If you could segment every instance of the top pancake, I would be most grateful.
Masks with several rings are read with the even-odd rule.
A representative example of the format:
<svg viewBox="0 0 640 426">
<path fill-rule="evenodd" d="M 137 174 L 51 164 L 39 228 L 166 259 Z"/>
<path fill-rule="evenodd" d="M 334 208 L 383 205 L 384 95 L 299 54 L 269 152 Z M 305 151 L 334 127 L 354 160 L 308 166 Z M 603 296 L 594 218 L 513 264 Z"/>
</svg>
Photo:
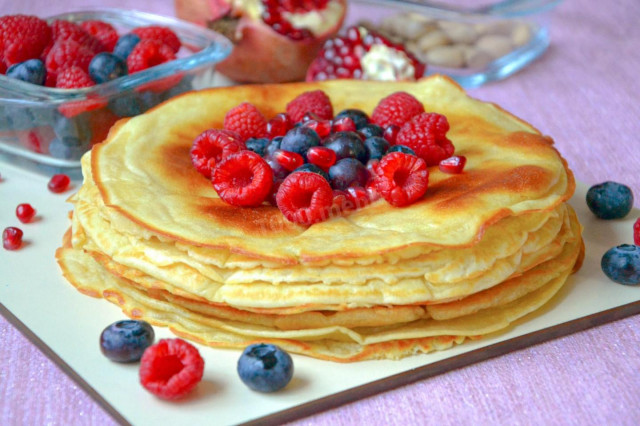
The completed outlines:
<svg viewBox="0 0 640 426">
<path fill-rule="evenodd" d="M 550 211 L 571 197 L 575 187 L 573 176 L 549 139 L 531 126 L 494 105 L 473 99 L 447 77 L 435 76 L 416 83 L 399 83 L 359 81 L 339 81 L 219 88 L 186 94 L 114 127 L 105 143 L 95 146 L 91 156 L 94 181 L 106 205 L 136 225 L 123 228 L 125 232 L 142 233 L 196 246 L 220 248 L 253 257 L 291 264 L 313 262 L 335 258 L 375 256 L 416 246 L 467 246 L 475 244 L 488 226 L 507 216 L 536 211 Z M 277 208 L 265 205 L 255 208 L 242 208 L 229 205 L 219 199 L 210 182 L 191 166 L 189 150 L 195 137 L 208 128 L 221 128 L 225 112 L 243 101 L 252 102 L 267 118 L 285 110 L 286 104 L 300 93 L 317 89 L 325 91 L 331 99 L 336 112 L 346 108 L 358 108 L 370 114 L 381 98 L 397 91 L 408 91 L 424 104 L 426 111 L 446 114 L 451 127 L 448 136 L 456 147 L 456 154 L 468 157 L 465 172 L 458 175 L 445 175 L 435 167 L 430 168 L 429 188 L 421 200 L 408 207 L 396 208 L 381 200 L 350 214 L 305 227 L 288 222 Z"/>
</svg>

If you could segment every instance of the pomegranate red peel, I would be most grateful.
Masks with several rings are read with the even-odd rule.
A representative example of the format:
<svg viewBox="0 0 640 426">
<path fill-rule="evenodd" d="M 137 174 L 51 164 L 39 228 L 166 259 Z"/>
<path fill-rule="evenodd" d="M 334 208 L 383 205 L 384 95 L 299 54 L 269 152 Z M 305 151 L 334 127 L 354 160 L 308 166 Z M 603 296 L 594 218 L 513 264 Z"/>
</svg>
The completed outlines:
<svg viewBox="0 0 640 426">
<path fill-rule="evenodd" d="M 311 37 L 306 37 L 301 40 L 294 40 L 278 32 L 263 22 L 261 14 L 264 9 L 261 0 L 235 0 L 232 7 L 226 0 L 176 0 L 176 10 L 179 17 L 201 24 L 205 23 L 209 27 L 224 34 L 234 42 L 234 49 L 228 57 L 217 65 L 217 70 L 233 80 L 240 82 L 262 83 L 298 81 L 305 79 L 306 70 L 323 46 L 324 42 L 336 34 L 342 25 L 346 11 L 346 0 L 330 0 L 325 4 L 319 1 L 318 5 L 323 6 L 310 21 L 315 25 L 321 24 L 322 32 L 314 34 L 311 29 Z M 282 13 L 282 19 L 292 19 L 300 13 Z"/>
</svg>

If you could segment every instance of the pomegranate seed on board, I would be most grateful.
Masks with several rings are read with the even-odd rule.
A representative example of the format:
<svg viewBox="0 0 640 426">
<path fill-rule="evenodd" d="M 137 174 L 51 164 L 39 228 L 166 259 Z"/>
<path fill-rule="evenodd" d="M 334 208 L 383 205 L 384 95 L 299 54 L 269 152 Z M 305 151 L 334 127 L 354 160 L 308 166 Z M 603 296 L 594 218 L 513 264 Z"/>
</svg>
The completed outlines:
<svg viewBox="0 0 640 426">
<path fill-rule="evenodd" d="M 26 203 L 22 203 L 17 206 L 16 211 L 16 215 L 20 222 L 25 223 L 29 223 L 34 217 L 36 212 L 30 204 Z"/>
<path fill-rule="evenodd" d="M 330 134 L 332 126 L 331 121 L 327 120 L 307 120 L 303 125 L 312 129 L 322 138 L 326 137 Z"/>
<path fill-rule="evenodd" d="M 453 156 L 443 160 L 439 164 L 439 170 L 444 173 L 453 174 L 458 174 L 462 172 L 466 163 L 466 157 L 462 156 Z"/>
<path fill-rule="evenodd" d="M 278 136 L 283 136 L 291 129 L 292 125 L 291 121 L 288 115 L 284 113 L 279 113 L 268 121 L 266 128 L 267 136 L 270 140 Z"/>
<path fill-rule="evenodd" d="M 68 175 L 64 174 L 57 174 L 52 177 L 48 183 L 48 189 L 52 192 L 57 193 L 61 193 L 67 190 L 70 183 L 70 179 Z"/>
<path fill-rule="evenodd" d="M 387 126 L 384 131 L 383 137 L 393 146 L 396 142 L 397 136 L 400 130 L 400 127 L 392 124 L 392 125 Z"/>
<path fill-rule="evenodd" d="M 16 250 L 20 248 L 22 244 L 23 231 L 16 227 L 8 227 L 4 229 L 2 236 L 3 247 L 7 250 Z"/>
<path fill-rule="evenodd" d="M 345 131 L 356 131 L 356 126 L 354 122 L 351 118 L 347 117 L 343 117 L 333 121 L 333 130 L 334 132 Z"/>
<path fill-rule="evenodd" d="M 299 154 L 294 152 L 282 150 L 275 150 L 274 157 L 278 163 L 288 171 L 292 171 L 304 164 L 304 158 Z"/>
</svg>

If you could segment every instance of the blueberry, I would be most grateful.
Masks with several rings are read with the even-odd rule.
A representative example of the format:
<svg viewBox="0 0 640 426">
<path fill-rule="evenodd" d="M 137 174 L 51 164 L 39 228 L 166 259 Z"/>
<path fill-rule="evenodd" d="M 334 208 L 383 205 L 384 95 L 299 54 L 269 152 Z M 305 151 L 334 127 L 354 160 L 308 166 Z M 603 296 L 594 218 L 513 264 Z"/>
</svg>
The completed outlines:
<svg viewBox="0 0 640 426">
<path fill-rule="evenodd" d="M 268 157 L 273 156 L 276 150 L 282 149 L 281 148 L 281 146 L 283 138 L 282 136 L 278 136 L 273 138 L 267 146 L 264 151 L 264 157 Z"/>
<path fill-rule="evenodd" d="M 108 82 L 128 74 L 127 66 L 123 59 L 113 54 L 106 52 L 102 52 L 97 54 L 91 59 L 88 70 L 91 79 L 97 84 Z"/>
<path fill-rule="evenodd" d="M 311 163 L 306 163 L 301 166 L 295 169 L 292 173 L 299 172 L 309 172 L 316 173 L 320 175 L 325 178 L 329 183 L 330 181 L 330 176 L 323 170 L 319 167 Z"/>
<path fill-rule="evenodd" d="M 333 188 L 339 190 L 345 190 L 350 187 L 355 186 L 365 187 L 368 179 L 368 172 L 365 166 L 359 161 L 353 158 L 344 158 L 335 163 L 329 170 L 330 181 Z"/>
<path fill-rule="evenodd" d="M 326 147 L 336 152 L 337 161 L 343 158 L 355 158 L 365 164 L 367 160 L 367 152 L 361 138 L 357 133 L 348 131 L 344 132 L 337 132 L 332 134 L 326 138 L 323 144 Z"/>
<path fill-rule="evenodd" d="M 61 159 L 72 160 L 79 160 L 84 153 L 88 150 L 88 144 L 77 144 L 77 139 L 73 138 L 54 138 L 49 145 L 49 152 L 52 157 Z"/>
<path fill-rule="evenodd" d="M 368 160 L 375 159 L 381 159 L 388 150 L 390 146 L 388 141 L 382 137 L 378 136 L 373 136 L 366 139 L 364 143 L 368 156 Z"/>
<path fill-rule="evenodd" d="M 193 90 L 193 84 L 194 76 L 188 74 L 183 76 L 179 83 L 178 83 L 162 93 L 162 101 L 167 100 L 173 97 L 187 92 Z"/>
<path fill-rule="evenodd" d="M 90 112 L 85 112 L 72 118 L 68 118 L 62 115 L 59 115 L 53 126 L 56 137 L 67 145 L 72 146 L 87 143 L 91 140 L 92 134 L 90 120 Z"/>
<path fill-rule="evenodd" d="M 6 76 L 12 78 L 38 85 L 44 85 L 46 78 L 46 69 L 42 60 L 36 59 L 29 59 L 29 60 L 13 65 L 6 71 Z"/>
<path fill-rule="evenodd" d="M 623 244 L 608 250 L 603 256 L 601 260 L 601 267 L 603 271 L 609 278 L 615 282 L 626 285 L 636 285 L 640 284 L 640 247 L 635 245 Z"/>
<path fill-rule="evenodd" d="M 124 60 L 127 58 L 133 49 L 138 43 L 140 41 L 140 37 L 137 35 L 132 33 L 128 33 L 120 37 L 117 42 L 112 53 L 116 56 Z"/>
<path fill-rule="evenodd" d="M 616 182 L 609 181 L 593 186 L 588 190 L 586 197 L 586 201 L 589 208 L 598 218 L 605 219 L 619 219 L 625 217 L 630 211 L 633 205 L 633 195 L 631 189 L 627 186 Z"/>
<path fill-rule="evenodd" d="M 367 114 L 360 110 L 356 109 L 345 109 L 337 114 L 334 119 L 338 119 L 344 117 L 348 117 L 352 119 L 356 126 L 356 129 L 359 130 L 365 126 L 369 123 L 369 118 Z"/>
<path fill-rule="evenodd" d="M 384 133 L 384 129 L 380 126 L 376 124 L 371 123 L 364 126 L 357 130 L 364 136 L 365 140 L 366 139 L 370 137 L 377 136 L 382 137 Z"/>
<path fill-rule="evenodd" d="M 306 127 L 295 127 L 287 132 L 282 140 L 281 147 L 282 150 L 294 152 L 300 154 L 306 159 L 306 153 L 309 148 L 320 145 L 321 140 L 317 133 L 313 129 Z"/>
<path fill-rule="evenodd" d="M 292 359 L 288 353 L 277 346 L 270 344 L 252 344 L 245 349 L 238 360 L 237 367 L 238 374 L 243 383 L 253 390 L 266 393 L 278 391 L 286 386 L 290 381 L 293 375 L 293 363 Z"/>
<path fill-rule="evenodd" d="M 398 152 L 400 152 L 412 155 L 416 155 L 414 151 L 410 148 L 406 146 L 402 145 L 393 145 L 388 149 L 387 153 Z"/>
<path fill-rule="evenodd" d="M 256 153 L 261 156 L 264 156 L 265 148 L 270 144 L 270 140 L 267 138 L 250 138 L 245 141 L 246 148 Z"/>
<path fill-rule="evenodd" d="M 28 130 L 38 125 L 36 116 L 34 114 L 32 109 L 27 107 L 18 107 L 8 106 L 5 111 L 5 118 L 7 127 L 6 130 Z"/>
<path fill-rule="evenodd" d="M 101 334 L 100 339 L 100 347 L 103 354 L 108 358 L 113 361 L 126 363 L 139 361 L 146 348 L 152 345 L 155 337 L 153 329 L 150 324 L 144 321 L 134 320 L 122 320 L 114 323 L 105 328 Z"/>
</svg>

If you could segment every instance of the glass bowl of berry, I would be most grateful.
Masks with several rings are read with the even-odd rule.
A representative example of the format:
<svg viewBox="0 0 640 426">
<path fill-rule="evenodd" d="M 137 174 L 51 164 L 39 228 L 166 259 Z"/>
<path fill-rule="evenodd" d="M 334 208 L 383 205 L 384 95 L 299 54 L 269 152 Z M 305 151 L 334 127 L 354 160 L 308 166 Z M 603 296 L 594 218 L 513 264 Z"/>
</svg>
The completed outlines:
<svg viewBox="0 0 640 426">
<path fill-rule="evenodd" d="M 338 37 L 328 41 L 310 66 L 306 76 L 308 81 L 338 78 L 357 78 L 379 80 L 413 80 L 430 74 L 446 74 L 465 88 L 476 87 L 488 82 L 502 79 L 525 67 L 545 52 L 550 42 L 551 11 L 563 0 L 450 0 L 445 2 L 424 0 L 351 0 L 342 31 Z"/>
<path fill-rule="evenodd" d="M 80 158 L 94 144 L 102 141 L 113 124 L 119 119 L 137 115 L 172 97 L 191 90 L 214 85 L 215 66 L 230 53 L 232 46 L 228 39 L 217 33 L 180 20 L 136 11 L 112 9 L 102 9 L 57 15 L 44 19 L 26 15 L 6 15 L 0 17 L 0 156 L 45 174 L 68 173 L 79 177 Z"/>
</svg>

